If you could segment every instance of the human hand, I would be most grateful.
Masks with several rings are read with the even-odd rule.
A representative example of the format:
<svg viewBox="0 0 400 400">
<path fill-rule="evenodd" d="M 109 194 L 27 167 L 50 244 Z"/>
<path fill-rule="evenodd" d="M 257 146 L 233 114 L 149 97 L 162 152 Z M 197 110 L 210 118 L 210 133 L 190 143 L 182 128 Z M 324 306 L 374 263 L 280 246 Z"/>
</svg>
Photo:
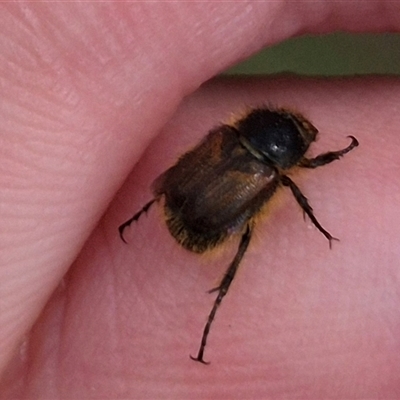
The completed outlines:
<svg viewBox="0 0 400 400">
<path fill-rule="evenodd" d="M 373 393 L 388 398 L 398 393 L 397 310 L 397 228 L 400 218 L 395 200 L 400 193 L 396 175 L 399 120 L 397 116 L 398 80 L 391 78 L 363 78 L 343 80 L 303 79 L 292 77 L 213 80 L 184 101 L 170 122 L 158 134 L 184 96 L 221 69 L 263 46 L 304 31 L 318 32 L 340 29 L 381 30 L 395 27 L 396 4 L 382 2 L 366 10 L 352 4 L 324 3 L 325 11 L 313 3 L 302 3 L 302 10 L 290 3 L 134 4 L 30 6 L 4 5 L 3 25 L 18 45 L 11 49 L 7 41 L 2 56 L 19 67 L 6 69 L 2 117 L 2 251 L 0 353 L 5 372 L 0 398 L 35 398 L 252 397 L 287 397 L 294 392 L 299 397 L 365 397 Z M 203 257 L 186 252 L 175 243 L 163 224 L 160 208 L 156 208 L 128 231 L 128 247 L 119 240 L 117 227 L 151 197 L 149 186 L 153 179 L 205 135 L 210 128 L 244 106 L 262 103 L 291 106 L 306 114 L 320 131 L 320 141 L 311 148 L 314 153 L 343 147 L 349 134 L 357 137 L 362 145 L 340 162 L 295 177 L 324 226 L 342 241 L 330 251 L 322 235 L 302 222 L 300 210 L 288 192 L 282 191 L 277 209 L 258 224 L 257 233 L 213 327 L 206 356 L 213 363 L 207 367 L 189 361 L 189 353 L 195 354 L 203 325 L 214 297 L 204 293 L 219 280 L 237 243 L 229 243 L 221 253 Z M 137 159 L 141 159 L 102 219 L 97 222 Z M 18 353 L 8 362 L 21 338 L 25 337 Z M 350 16 L 358 11 L 358 27 Z M 327 16 L 316 21 L 317 12 Z"/>
</svg>

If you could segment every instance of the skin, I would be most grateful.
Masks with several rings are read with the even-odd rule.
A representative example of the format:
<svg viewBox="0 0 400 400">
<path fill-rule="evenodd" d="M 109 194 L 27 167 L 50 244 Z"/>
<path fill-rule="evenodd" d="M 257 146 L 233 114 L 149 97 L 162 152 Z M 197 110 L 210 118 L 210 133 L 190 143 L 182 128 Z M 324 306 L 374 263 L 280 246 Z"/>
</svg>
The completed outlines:
<svg viewBox="0 0 400 400">
<path fill-rule="evenodd" d="M 400 396 L 399 282 L 398 201 L 400 197 L 398 150 L 400 145 L 398 107 L 400 84 L 396 78 L 374 77 L 335 80 L 288 77 L 213 80 L 196 90 L 207 79 L 262 47 L 304 32 L 321 33 L 335 30 L 372 31 L 398 30 L 400 15 L 396 2 L 360 3 L 356 2 L 304 2 L 300 8 L 289 2 L 145 4 L 2 4 L 1 21 L 2 73 L 1 142 L 2 164 L 0 172 L 1 201 L 0 336 L 1 398 L 272 398 L 395 398 Z M 219 121 L 229 120 L 231 112 L 262 103 L 292 106 L 305 114 L 320 130 L 319 141 L 312 148 L 312 154 L 346 147 L 349 133 L 358 139 L 361 145 L 342 160 L 320 169 L 291 175 L 307 195 L 321 224 L 341 240 L 330 250 L 323 236 L 302 219 L 301 212 L 288 191 L 284 189 L 261 220 L 237 276 L 217 316 L 204 357 L 212 363 L 208 367 L 189 361 L 189 354 L 195 355 L 214 296 L 204 292 L 216 285 L 237 248 L 237 237 L 217 252 L 199 257 L 184 250 L 175 243 L 163 224 L 161 208 L 156 206 L 127 232 L 128 246 L 121 242 L 116 228 L 151 198 L 150 183 Z"/>
</svg>

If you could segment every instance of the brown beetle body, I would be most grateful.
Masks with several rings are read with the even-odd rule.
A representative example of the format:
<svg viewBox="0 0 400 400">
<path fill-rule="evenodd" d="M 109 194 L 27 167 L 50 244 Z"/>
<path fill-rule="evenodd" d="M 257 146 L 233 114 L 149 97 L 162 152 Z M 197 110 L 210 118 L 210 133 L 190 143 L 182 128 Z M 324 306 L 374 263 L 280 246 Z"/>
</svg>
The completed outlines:
<svg viewBox="0 0 400 400">
<path fill-rule="evenodd" d="M 338 159 L 358 145 L 357 140 L 351 136 L 352 141 L 350 145 L 342 150 L 324 153 L 310 160 L 304 156 L 310 145 L 316 139 L 317 129 L 301 115 L 284 109 L 259 108 L 251 111 L 232 125 L 222 125 L 212 130 L 199 145 L 182 156 L 176 164 L 159 176 L 153 184 L 153 193 L 155 197 L 131 218 L 119 227 L 120 236 L 124 242 L 123 231 L 155 202 L 163 198 L 166 223 L 171 234 L 184 248 L 194 252 L 201 253 L 217 246 L 233 234 L 238 233 L 242 234 L 237 253 L 228 268 L 219 286 L 210 291 L 218 294 L 205 326 L 198 355 L 193 360 L 205 363 L 203 356 L 209 332 L 217 310 L 227 292 L 250 242 L 255 217 L 269 200 L 280 185 L 289 187 L 297 202 L 319 231 L 330 241 L 336 239 L 319 224 L 307 199 L 296 185 L 284 172 L 296 166 L 307 168 L 317 168 Z"/>
<path fill-rule="evenodd" d="M 271 165 L 261 163 L 240 144 L 234 129 L 228 126 L 223 126 L 211 132 L 199 146 L 185 154 L 176 165 L 169 169 L 154 182 L 154 195 L 158 197 L 163 195 L 165 199 L 165 212 L 167 225 L 173 237 L 184 247 L 189 250 L 200 253 L 212 248 L 223 242 L 231 234 L 242 230 L 246 222 L 257 213 L 274 192 L 278 184 L 276 168 Z"/>
</svg>

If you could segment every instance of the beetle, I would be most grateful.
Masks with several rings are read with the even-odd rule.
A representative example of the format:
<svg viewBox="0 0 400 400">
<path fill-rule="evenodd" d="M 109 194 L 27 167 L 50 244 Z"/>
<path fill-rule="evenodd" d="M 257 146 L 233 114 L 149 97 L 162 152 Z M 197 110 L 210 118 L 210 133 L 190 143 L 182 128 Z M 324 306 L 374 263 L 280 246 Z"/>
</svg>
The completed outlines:
<svg viewBox="0 0 400 400">
<path fill-rule="evenodd" d="M 196 357 L 190 356 L 192 360 L 208 364 L 204 359 L 204 353 L 210 329 L 218 308 L 227 293 L 251 239 L 256 217 L 267 204 L 279 187 L 288 187 L 301 208 L 318 230 L 328 239 L 330 247 L 333 240 L 337 240 L 318 222 L 308 201 L 296 184 L 286 173 L 295 167 L 313 169 L 330 163 L 338 159 L 359 145 L 356 137 L 350 136 L 351 142 L 345 149 L 323 153 L 313 158 L 304 157 L 308 148 L 316 139 L 318 131 L 303 115 L 285 108 L 273 108 L 263 107 L 253 109 L 231 124 L 222 124 L 211 130 L 205 138 L 194 148 L 183 155 L 174 165 L 159 176 L 152 184 L 153 198 L 128 220 L 119 226 L 120 237 L 125 242 L 124 231 L 156 202 L 162 199 L 166 224 L 170 233 L 181 246 L 192 252 L 201 253 L 220 245 L 233 234 L 241 235 L 237 252 L 217 287 L 211 289 L 208 293 L 218 293 L 203 331 L 200 347 Z"/>
</svg>

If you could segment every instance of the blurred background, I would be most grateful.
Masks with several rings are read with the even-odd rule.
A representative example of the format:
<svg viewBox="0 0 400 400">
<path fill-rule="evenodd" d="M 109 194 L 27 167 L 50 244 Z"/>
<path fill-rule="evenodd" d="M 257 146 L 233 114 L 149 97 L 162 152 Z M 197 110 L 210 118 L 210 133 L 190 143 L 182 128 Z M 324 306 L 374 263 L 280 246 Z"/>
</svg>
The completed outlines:
<svg viewBox="0 0 400 400">
<path fill-rule="evenodd" d="M 291 72 L 306 75 L 338 76 L 360 74 L 400 74 L 400 34 L 359 34 L 336 33 L 327 35 L 305 36 L 289 40 L 264 50 L 247 60 L 224 72 L 224 74 L 270 74 L 282 72 Z"/>
</svg>

